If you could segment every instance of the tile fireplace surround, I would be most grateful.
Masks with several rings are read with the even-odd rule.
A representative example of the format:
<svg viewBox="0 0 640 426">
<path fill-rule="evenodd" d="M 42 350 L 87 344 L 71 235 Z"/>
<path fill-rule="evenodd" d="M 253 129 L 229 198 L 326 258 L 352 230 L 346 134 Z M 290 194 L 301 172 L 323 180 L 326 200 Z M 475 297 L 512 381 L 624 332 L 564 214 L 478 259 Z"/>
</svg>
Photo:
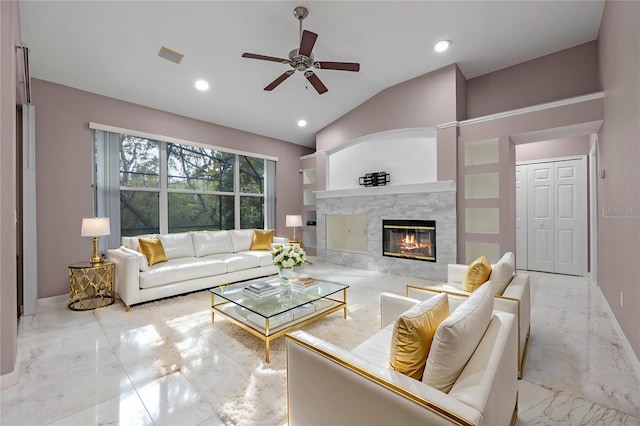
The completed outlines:
<svg viewBox="0 0 640 426">
<path fill-rule="evenodd" d="M 317 228 L 317 256 L 320 261 L 347 266 L 401 275 L 407 275 L 439 281 L 447 279 L 447 264 L 456 262 L 456 198 L 455 181 L 445 181 L 421 184 L 322 191 L 316 192 Z M 435 220 L 437 228 L 436 242 L 437 250 L 437 258 L 435 263 L 409 259 L 386 257 L 382 255 L 382 219 L 427 220 Z M 326 215 L 353 215 L 351 214 L 366 215 L 368 219 L 368 254 L 326 249 Z"/>
</svg>

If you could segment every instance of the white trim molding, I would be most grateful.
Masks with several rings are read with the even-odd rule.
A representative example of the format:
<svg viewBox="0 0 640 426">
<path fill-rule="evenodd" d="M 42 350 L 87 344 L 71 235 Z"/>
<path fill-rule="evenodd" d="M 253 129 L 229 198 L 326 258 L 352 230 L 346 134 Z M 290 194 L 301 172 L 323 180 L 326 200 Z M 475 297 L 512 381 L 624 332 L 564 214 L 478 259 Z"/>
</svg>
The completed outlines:
<svg viewBox="0 0 640 426">
<path fill-rule="evenodd" d="M 326 151 L 325 150 L 321 150 L 310 154 L 304 155 L 300 157 L 301 160 L 319 157 L 319 156 L 326 155 Z"/>
<path fill-rule="evenodd" d="M 449 122 L 437 125 L 436 128 L 437 130 L 448 129 L 446 128 L 456 127 L 460 124 L 459 123 L 458 121 L 451 121 L 453 122 Z"/>
<path fill-rule="evenodd" d="M 600 287 L 596 285 L 595 287 L 600 297 L 602 305 L 605 310 L 618 337 L 627 359 L 634 373 L 636 378 L 640 378 L 640 362 L 631 345 L 621 328 L 609 304 Z"/>
<path fill-rule="evenodd" d="M 595 92 L 595 93 L 569 98 L 557 101 L 550 102 L 532 106 L 479 117 L 462 121 L 457 124 L 461 127 L 500 119 L 524 114 L 551 109 L 576 104 L 604 98 L 604 92 Z"/>
</svg>

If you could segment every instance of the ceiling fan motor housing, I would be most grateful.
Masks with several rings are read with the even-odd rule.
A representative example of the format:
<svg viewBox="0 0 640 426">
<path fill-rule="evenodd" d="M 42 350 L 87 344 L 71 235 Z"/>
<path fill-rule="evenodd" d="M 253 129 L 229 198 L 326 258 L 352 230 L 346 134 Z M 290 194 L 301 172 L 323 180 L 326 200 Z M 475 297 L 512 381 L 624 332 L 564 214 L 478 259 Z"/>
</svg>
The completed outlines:
<svg viewBox="0 0 640 426">
<path fill-rule="evenodd" d="M 299 71 L 304 71 L 309 68 L 313 66 L 314 62 L 312 53 L 309 57 L 299 54 L 299 49 L 297 48 L 289 51 L 289 64 L 294 68 Z"/>
</svg>

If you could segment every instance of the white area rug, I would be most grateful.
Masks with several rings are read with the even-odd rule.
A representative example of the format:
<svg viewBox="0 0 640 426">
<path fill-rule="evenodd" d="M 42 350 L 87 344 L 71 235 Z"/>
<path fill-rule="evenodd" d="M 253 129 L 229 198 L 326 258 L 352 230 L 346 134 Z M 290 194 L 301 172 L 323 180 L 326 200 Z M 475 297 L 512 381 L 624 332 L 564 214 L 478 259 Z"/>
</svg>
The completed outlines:
<svg viewBox="0 0 640 426">
<path fill-rule="evenodd" d="M 146 363 L 145 373 L 131 380 L 147 381 L 173 374 L 182 374 L 198 392 L 203 403 L 209 404 L 224 421 L 231 425 L 286 425 L 286 357 L 283 337 L 271 342 L 271 363 L 265 363 L 263 341 L 218 316 L 212 326 L 210 308 L 210 291 L 204 291 L 136 306 L 127 313 L 121 303 L 96 311 L 96 317 L 126 368 L 128 363 L 133 371 L 139 371 L 141 364 Z M 362 275 L 348 276 L 327 274 L 324 278 L 348 283 L 348 316 L 345 321 L 341 310 L 303 328 L 303 330 L 348 350 L 352 349 L 380 328 L 379 295 L 383 290 L 403 294 L 406 281 L 384 274 L 362 271 Z M 323 270 L 314 265 L 311 273 L 320 277 Z"/>
</svg>

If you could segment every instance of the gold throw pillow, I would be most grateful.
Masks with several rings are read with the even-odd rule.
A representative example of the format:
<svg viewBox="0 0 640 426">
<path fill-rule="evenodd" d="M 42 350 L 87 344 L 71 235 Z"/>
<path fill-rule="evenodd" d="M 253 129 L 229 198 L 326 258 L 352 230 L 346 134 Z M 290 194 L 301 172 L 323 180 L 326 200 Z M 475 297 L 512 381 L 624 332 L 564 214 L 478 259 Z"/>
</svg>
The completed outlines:
<svg viewBox="0 0 640 426">
<path fill-rule="evenodd" d="M 141 253 L 145 255 L 148 261 L 149 266 L 151 266 L 158 263 L 168 261 L 166 256 L 160 239 L 156 237 L 148 239 L 139 238 L 139 249 Z"/>
<path fill-rule="evenodd" d="M 446 293 L 441 293 L 436 296 L 419 303 L 401 315 L 395 322 L 392 335 L 389 367 L 417 380 L 421 380 L 434 335 L 439 325 L 449 314 L 448 297 Z"/>
<path fill-rule="evenodd" d="M 492 270 L 490 261 L 485 256 L 481 256 L 470 264 L 467 270 L 463 283 L 463 291 L 472 292 L 478 288 L 488 280 Z"/>
<path fill-rule="evenodd" d="M 271 248 L 270 246 L 273 241 L 274 229 L 268 230 L 254 230 L 252 242 L 250 249 L 253 250 L 270 250 Z"/>
</svg>

